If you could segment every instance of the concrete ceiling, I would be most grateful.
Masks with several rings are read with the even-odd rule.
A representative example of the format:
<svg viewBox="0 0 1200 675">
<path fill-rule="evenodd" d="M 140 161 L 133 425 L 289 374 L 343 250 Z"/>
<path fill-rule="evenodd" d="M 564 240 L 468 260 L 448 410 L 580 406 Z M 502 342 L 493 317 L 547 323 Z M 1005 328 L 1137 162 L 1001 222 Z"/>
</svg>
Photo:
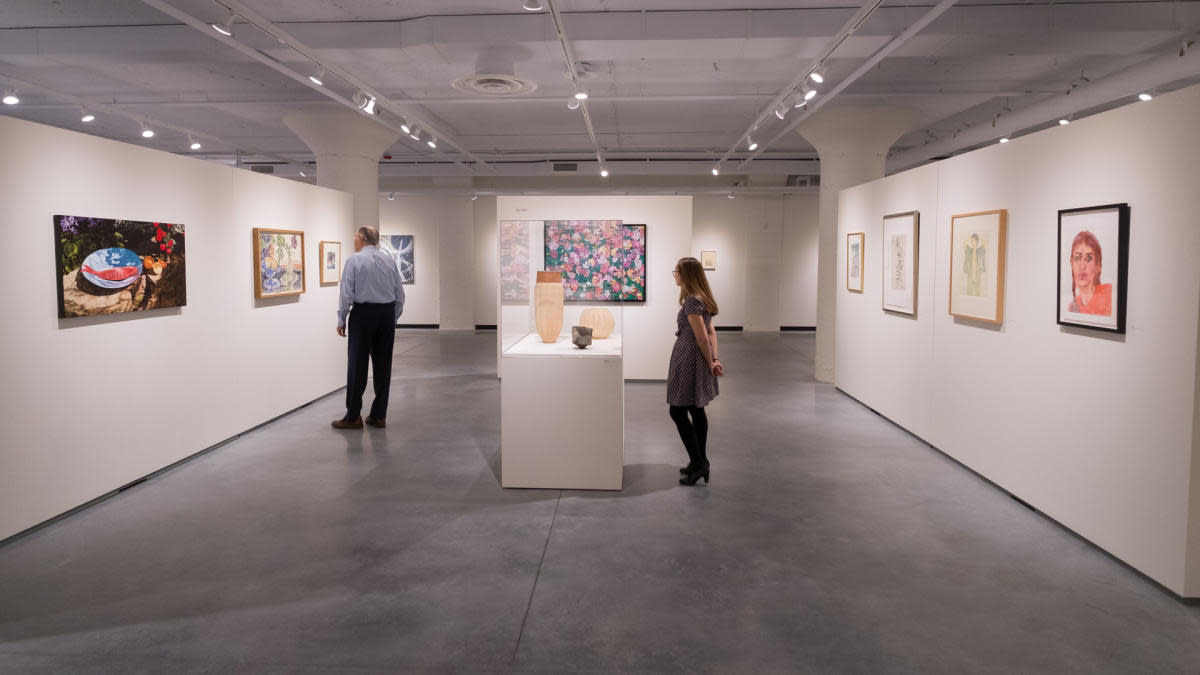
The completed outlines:
<svg viewBox="0 0 1200 675">
<path fill-rule="evenodd" d="M 439 132 L 439 149 L 406 138 L 395 144 L 380 171 L 385 176 L 503 177 L 555 175 L 550 162 L 579 162 L 580 185 L 595 183 L 597 149 L 616 174 L 703 176 L 727 152 L 726 173 L 780 176 L 814 172 L 816 152 L 791 126 L 802 109 L 778 121 L 768 107 L 828 49 L 826 93 L 931 9 L 934 2 L 887 0 L 843 40 L 832 42 L 861 5 L 850 0 L 553 0 L 580 81 L 591 96 L 585 105 L 595 132 L 595 146 L 580 111 L 566 107 L 575 89 L 550 11 L 523 11 L 520 0 L 6 0 L 0 4 L 0 86 L 17 90 L 21 104 L 0 107 L 1 114 L 225 162 L 236 156 L 278 164 L 278 174 L 293 175 L 313 156 L 281 120 L 290 111 L 335 109 L 365 87 L 381 96 L 381 121 L 396 127 L 404 114 Z M 1165 91 L 1200 81 L 1199 48 L 1187 49 L 1200 27 L 1200 1 L 1053 1 L 960 0 L 826 103 L 823 112 L 845 105 L 889 105 L 914 109 L 918 126 L 895 145 L 891 168 L 902 168 L 1056 122 L 1059 115 L 1082 115 L 1130 102 L 1139 90 Z M 523 95 L 496 97 L 456 88 L 454 82 L 479 74 L 511 74 L 533 88 Z M 762 139 L 779 138 L 749 162 L 742 136 L 759 119 Z M 206 26 L 228 16 L 231 9 L 241 14 L 229 40 Z M 325 88 L 307 84 L 306 76 L 325 66 Z M 98 114 L 91 125 L 80 122 L 81 102 Z M 187 150 L 189 132 L 205 145 L 198 153 Z M 140 138 L 142 125 L 156 128 L 154 139 Z"/>
</svg>

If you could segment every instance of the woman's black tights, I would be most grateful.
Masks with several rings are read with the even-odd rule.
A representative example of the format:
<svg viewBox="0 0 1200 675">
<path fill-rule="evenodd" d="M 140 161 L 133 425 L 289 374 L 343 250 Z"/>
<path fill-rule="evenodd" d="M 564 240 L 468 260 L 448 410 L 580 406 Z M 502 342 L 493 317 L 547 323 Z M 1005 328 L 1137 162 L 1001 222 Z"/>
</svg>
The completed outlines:
<svg viewBox="0 0 1200 675">
<path fill-rule="evenodd" d="M 702 468 L 709 466 L 706 454 L 706 444 L 708 425 L 706 413 L 702 407 L 690 406 L 670 406 L 669 414 L 676 426 L 689 457 L 689 467 Z"/>
</svg>

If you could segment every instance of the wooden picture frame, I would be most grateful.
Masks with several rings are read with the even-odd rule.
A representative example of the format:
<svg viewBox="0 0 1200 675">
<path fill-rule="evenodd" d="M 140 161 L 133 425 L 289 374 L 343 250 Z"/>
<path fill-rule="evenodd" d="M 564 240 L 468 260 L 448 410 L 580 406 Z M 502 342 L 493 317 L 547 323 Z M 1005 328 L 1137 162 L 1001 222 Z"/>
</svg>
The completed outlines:
<svg viewBox="0 0 1200 675">
<path fill-rule="evenodd" d="M 1126 309 L 1128 284 L 1130 208 L 1126 202 L 1099 206 L 1060 210 L 1058 214 L 1058 248 L 1057 323 L 1118 334 L 1126 332 Z M 1084 283 L 1091 286 L 1090 292 L 1079 287 Z"/>
<path fill-rule="evenodd" d="M 330 285 L 340 283 L 342 268 L 342 242 L 330 241 L 320 241 L 319 246 L 320 285 Z"/>
<path fill-rule="evenodd" d="M 882 309 L 887 312 L 909 315 L 913 317 L 917 316 L 917 292 L 919 281 L 919 211 L 913 211 L 886 215 L 883 219 L 883 241 L 881 245 L 883 252 L 883 288 Z"/>
<path fill-rule="evenodd" d="M 702 250 L 700 253 L 700 261 L 704 270 L 716 270 L 717 263 L 716 262 L 716 250 Z"/>
<path fill-rule="evenodd" d="M 253 236 L 253 273 L 255 297 L 259 299 L 297 295 L 306 292 L 305 279 L 304 232 L 300 231 L 263 228 L 254 228 L 252 232 Z"/>
<path fill-rule="evenodd" d="M 951 217 L 951 243 L 949 293 L 949 314 L 955 317 L 998 325 L 1004 321 L 1004 298 L 1006 275 L 1006 229 L 1007 213 L 1005 209 L 958 214 Z"/>
<path fill-rule="evenodd" d="M 863 276 L 865 256 L 865 233 L 861 232 L 847 233 L 846 262 L 846 289 L 850 292 L 863 293 Z"/>
</svg>

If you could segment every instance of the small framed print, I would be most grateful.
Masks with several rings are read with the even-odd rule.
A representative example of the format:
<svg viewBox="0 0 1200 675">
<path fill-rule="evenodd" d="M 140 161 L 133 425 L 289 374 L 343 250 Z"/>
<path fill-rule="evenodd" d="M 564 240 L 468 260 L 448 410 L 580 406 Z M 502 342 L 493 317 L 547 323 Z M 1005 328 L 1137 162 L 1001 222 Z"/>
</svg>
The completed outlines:
<svg viewBox="0 0 1200 675">
<path fill-rule="evenodd" d="M 1058 249 L 1057 324 L 1084 327 L 1114 333 L 1125 333 L 1128 272 L 1128 250 L 1130 210 L 1127 203 L 1098 206 L 1058 211 Z"/>
<path fill-rule="evenodd" d="M 300 231 L 253 228 L 255 296 L 260 299 L 265 298 L 297 295 L 305 293 L 304 233 Z"/>
<path fill-rule="evenodd" d="M 703 269 L 708 270 L 716 270 L 716 250 L 706 250 L 700 252 L 700 259 Z"/>
<path fill-rule="evenodd" d="M 846 263 L 846 287 L 849 292 L 863 293 L 864 233 L 861 232 L 847 234 Z"/>
<path fill-rule="evenodd" d="M 951 237 L 949 315 L 995 324 L 1003 324 L 1006 259 L 1006 209 L 955 215 L 951 218 Z"/>
<path fill-rule="evenodd" d="M 340 283 L 342 264 L 342 247 L 341 242 L 327 241 L 320 241 L 319 250 L 321 265 L 320 283 L 324 285 Z"/>
<path fill-rule="evenodd" d="M 919 211 L 911 211 L 885 216 L 883 220 L 883 310 L 891 312 L 916 316 L 917 308 Z"/>
</svg>

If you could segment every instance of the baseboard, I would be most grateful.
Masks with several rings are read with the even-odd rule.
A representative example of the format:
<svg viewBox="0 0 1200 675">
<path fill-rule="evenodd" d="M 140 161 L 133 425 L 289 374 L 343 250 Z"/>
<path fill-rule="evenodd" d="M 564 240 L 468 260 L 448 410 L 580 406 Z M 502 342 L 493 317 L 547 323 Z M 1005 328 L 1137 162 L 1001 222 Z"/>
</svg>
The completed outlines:
<svg viewBox="0 0 1200 675">
<path fill-rule="evenodd" d="M 440 324 L 434 323 L 432 324 L 396 324 L 396 329 L 440 329 Z"/>
<path fill-rule="evenodd" d="M 493 331 L 497 330 L 497 324 L 475 324 L 475 331 Z"/>
<path fill-rule="evenodd" d="M 779 329 L 782 332 L 815 332 L 817 327 L 813 326 L 780 326 Z"/>
<path fill-rule="evenodd" d="M 1200 606 L 1200 597 L 1182 596 L 1146 574 L 1072 529 L 1048 514 L 1043 512 L 972 468 L 940 449 L 851 394 L 835 386 L 836 391 L 844 395 L 900 429 L 961 468 L 972 474 L 979 479 L 1079 540 L 1182 604 L 1190 606 Z"/>
<path fill-rule="evenodd" d="M 733 332 L 742 332 L 745 328 L 742 326 L 716 326 L 714 331 Z"/>
<path fill-rule="evenodd" d="M 345 388 L 343 386 L 271 418 L 239 433 L 227 438 L 143 476 L 135 479 L 113 490 L 55 516 L 0 540 L 0 548 L 7 545 L 103 502 L 119 494 L 129 490 L 209 453 L 247 434 L 300 410 Z"/>
</svg>

